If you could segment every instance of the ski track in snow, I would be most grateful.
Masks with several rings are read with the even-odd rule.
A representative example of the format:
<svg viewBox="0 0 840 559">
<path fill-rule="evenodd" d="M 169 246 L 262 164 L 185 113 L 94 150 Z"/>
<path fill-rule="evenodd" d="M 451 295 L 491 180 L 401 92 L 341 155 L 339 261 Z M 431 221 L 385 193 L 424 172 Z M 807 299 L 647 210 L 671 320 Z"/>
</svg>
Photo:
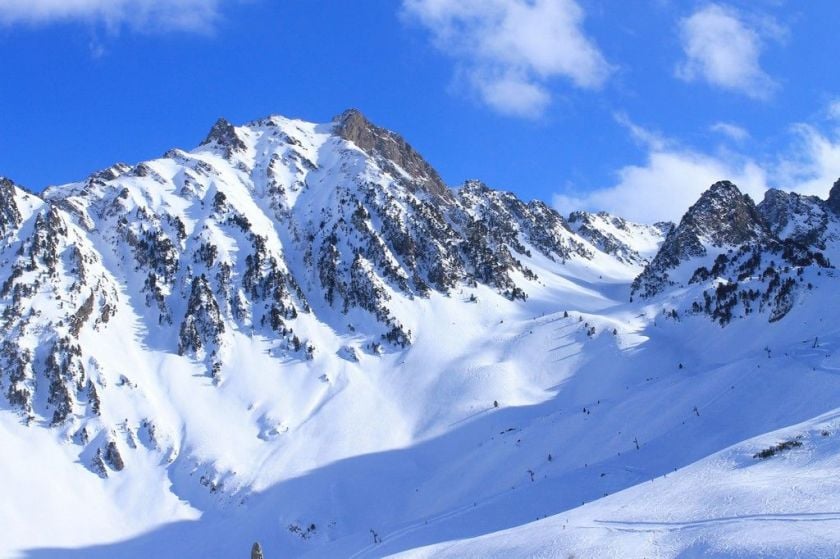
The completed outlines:
<svg viewBox="0 0 840 559">
<path fill-rule="evenodd" d="M 769 523 L 780 522 L 840 522 L 840 513 L 836 512 L 829 513 L 777 514 L 765 514 L 745 515 L 729 517 L 704 519 L 680 522 L 628 521 L 594 520 L 598 526 L 605 526 L 611 529 L 632 532 L 646 532 L 671 531 L 693 529 L 726 524 L 741 524 L 747 522 Z"/>
</svg>

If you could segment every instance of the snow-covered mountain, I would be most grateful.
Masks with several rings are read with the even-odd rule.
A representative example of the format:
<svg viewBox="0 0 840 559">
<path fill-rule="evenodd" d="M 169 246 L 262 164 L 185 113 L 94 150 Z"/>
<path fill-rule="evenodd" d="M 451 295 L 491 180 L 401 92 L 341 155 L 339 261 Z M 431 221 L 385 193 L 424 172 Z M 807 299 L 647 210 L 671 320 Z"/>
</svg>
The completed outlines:
<svg viewBox="0 0 840 559">
<path fill-rule="evenodd" d="M 759 553 L 819 555 L 840 541 L 840 513 L 825 509 L 837 490 L 820 474 L 837 461 L 833 420 L 840 406 L 839 329 L 830 319 L 839 302 L 834 261 L 840 260 L 840 185 L 824 200 L 771 190 L 758 206 L 729 182 L 715 183 L 677 224 L 641 225 L 602 213 L 574 212 L 567 218 L 538 200 L 529 202 L 472 180 L 453 190 L 407 141 L 350 110 L 323 125 L 273 116 L 238 127 L 219 119 L 199 147 L 135 165 L 118 164 L 78 182 L 34 193 L 0 179 L 0 391 L 0 475 L 5 502 L 0 508 L 0 551 L 14 557 L 244 556 L 256 540 L 270 557 L 534 555 L 596 557 L 631 548 L 629 556 L 670 557 L 709 553 L 750 556 Z M 767 463 L 749 454 L 781 437 L 795 441 Z M 742 517 L 757 537 L 729 544 Z M 777 530 L 788 516 L 822 532 Z M 807 500 L 786 489 L 798 475 L 809 482 Z M 759 542 L 764 514 L 778 537 Z M 775 483 L 772 501 L 761 497 L 767 479 Z M 726 501 L 735 487 L 745 498 Z M 702 485 L 712 475 L 720 485 Z"/>
</svg>

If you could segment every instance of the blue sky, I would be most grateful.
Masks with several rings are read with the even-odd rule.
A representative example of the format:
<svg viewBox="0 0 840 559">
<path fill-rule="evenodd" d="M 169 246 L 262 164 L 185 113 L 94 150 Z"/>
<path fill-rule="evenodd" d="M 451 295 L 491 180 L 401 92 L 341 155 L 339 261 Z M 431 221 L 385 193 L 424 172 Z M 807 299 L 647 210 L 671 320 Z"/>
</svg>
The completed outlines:
<svg viewBox="0 0 840 559">
<path fill-rule="evenodd" d="M 473 177 L 524 197 L 549 200 L 565 212 L 578 207 L 609 210 L 639 220 L 676 219 L 711 181 L 728 177 L 758 199 L 769 185 L 824 196 L 840 171 L 840 72 L 835 71 L 840 45 L 840 3 L 833 0 L 765 0 L 717 2 L 681 0 L 367 0 L 0 0 L 0 173 L 35 190 L 81 178 L 116 161 L 135 162 L 158 156 L 171 147 L 195 147 L 219 115 L 239 124 L 273 113 L 324 122 L 348 107 L 358 107 L 376 123 L 402 133 L 454 185 Z"/>
</svg>

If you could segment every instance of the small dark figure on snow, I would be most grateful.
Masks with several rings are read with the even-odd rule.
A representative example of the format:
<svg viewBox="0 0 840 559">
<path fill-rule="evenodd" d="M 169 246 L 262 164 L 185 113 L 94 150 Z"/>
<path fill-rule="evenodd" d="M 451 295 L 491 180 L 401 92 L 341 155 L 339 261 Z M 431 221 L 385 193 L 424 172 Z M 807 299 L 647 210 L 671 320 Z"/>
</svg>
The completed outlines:
<svg viewBox="0 0 840 559">
<path fill-rule="evenodd" d="M 378 544 L 382 543 L 382 541 L 377 532 L 372 529 L 370 529 L 370 533 L 372 534 L 374 544 Z"/>
<path fill-rule="evenodd" d="M 493 405 L 494 408 L 498 408 L 499 406 L 499 404 L 497 400 L 494 400 Z"/>
<path fill-rule="evenodd" d="M 262 552 L 261 546 L 259 542 L 255 542 L 252 547 L 251 554 L 251 559 L 264 559 L 263 550 Z"/>
</svg>

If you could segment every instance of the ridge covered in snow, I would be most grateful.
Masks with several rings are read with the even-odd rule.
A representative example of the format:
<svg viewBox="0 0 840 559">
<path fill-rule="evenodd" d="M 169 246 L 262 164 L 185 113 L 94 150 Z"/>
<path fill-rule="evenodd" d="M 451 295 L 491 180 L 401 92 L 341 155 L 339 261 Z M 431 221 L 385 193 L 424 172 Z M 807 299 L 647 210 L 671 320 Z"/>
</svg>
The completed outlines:
<svg viewBox="0 0 840 559">
<path fill-rule="evenodd" d="M 836 351 L 840 335 L 827 310 L 836 308 L 840 186 L 825 200 L 772 190 L 758 206 L 726 180 L 712 186 L 677 224 L 636 225 L 617 216 L 576 211 L 565 217 L 549 206 L 471 180 L 452 190 L 405 139 L 350 109 L 323 125 L 273 116 L 238 127 L 220 118 L 199 147 L 135 165 L 117 164 L 80 182 L 49 188 L 41 196 L 0 178 L 0 444 L 12 458 L 0 465 L 7 505 L 0 506 L 0 553 L 26 557 L 243 556 L 258 539 L 268 556 L 531 555 L 601 557 L 629 545 L 643 556 L 670 557 L 698 549 L 748 556 L 757 550 L 826 550 L 823 540 L 808 547 L 808 532 L 795 532 L 767 547 L 725 544 L 731 519 L 791 514 L 830 526 L 829 542 L 840 541 L 835 512 L 819 499 L 761 509 L 758 493 L 729 515 L 717 514 L 725 490 L 709 491 L 710 501 L 654 518 L 641 503 L 695 490 L 703 476 L 716 475 L 733 487 L 748 487 L 753 472 L 780 480 L 801 469 L 829 494 L 837 488 L 815 475 L 836 461 L 832 412 L 840 406 Z M 743 453 L 795 423 L 806 436 L 786 456 L 815 455 L 768 468 Z M 698 529 L 670 530 L 667 523 L 690 514 Z M 603 532 L 628 534 L 594 546 L 591 536 Z"/>
</svg>

